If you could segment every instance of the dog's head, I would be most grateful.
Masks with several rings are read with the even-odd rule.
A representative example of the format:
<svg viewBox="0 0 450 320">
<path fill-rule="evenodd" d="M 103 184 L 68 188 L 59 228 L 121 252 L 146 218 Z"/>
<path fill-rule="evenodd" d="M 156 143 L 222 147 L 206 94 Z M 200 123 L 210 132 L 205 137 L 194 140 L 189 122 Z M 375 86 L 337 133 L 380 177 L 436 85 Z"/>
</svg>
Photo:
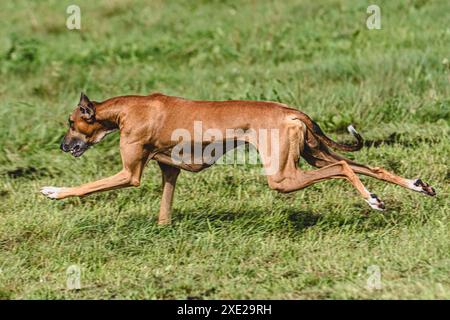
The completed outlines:
<svg viewBox="0 0 450 320">
<path fill-rule="evenodd" d="M 105 122 L 99 121 L 96 118 L 96 103 L 92 101 L 83 93 L 81 94 L 80 100 L 76 108 L 69 117 L 68 122 L 69 128 L 62 141 L 60 147 L 65 152 L 70 152 L 75 157 L 81 156 L 89 147 L 103 139 L 107 133 L 112 132 L 111 128 L 105 125 Z"/>
</svg>

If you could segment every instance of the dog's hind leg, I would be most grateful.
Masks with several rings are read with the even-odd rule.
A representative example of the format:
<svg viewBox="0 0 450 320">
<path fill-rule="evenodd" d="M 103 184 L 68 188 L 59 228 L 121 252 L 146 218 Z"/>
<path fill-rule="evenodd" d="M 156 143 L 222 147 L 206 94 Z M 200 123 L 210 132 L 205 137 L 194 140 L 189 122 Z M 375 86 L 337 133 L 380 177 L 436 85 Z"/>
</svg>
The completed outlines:
<svg viewBox="0 0 450 320">
<path fill-rule="evenodd" d="M 435 196 L 436 194 L 435 189 L 427 183 L 418 178 L 414 179 L 408 179 L 394 174 L 380 167 L 371 167 L 364 165 L 359 164 L 351 161 L 350 166 L 356 173 L 361 174 L 368 176 L 391 183 L 396 184 L 405 188 L 418 192 L 422 193 L 429 196 Z"/>
<path fill-rule="evenodd" d="M 296 191 L 304 188 L 321 181 L 337 178 L 343 178 L 350 182 L 359 192 L 372 208 L 379 210 L 384 210 L 384 203 L 374 194 L 368 191 L 346 161 L 340 161 L 324 166 L 319 169 L 311 171 L 303 171 L 298 168 L 298 162 L 300 154 L 304 141 L 304 130 L 291 126 L 284 131 L 286 132 L 280 132 L 279 145 L 279 167 L 277 171 L 267 176 L 269 187 L 283 193 Z M 267 153 L 260 153 L 264 165 L 272 162 L 267 157 Z"/>
<path fill-rule="evenodd" d="M 287 172 L 288 175 L 279 180 L 279 178 L 272 181 L 273 188 L 282 192 L 290 192 L 302 189 L 318 182 L 330 179 L 343 178 L 349 181 L 358 191 L 372 208 L 379 210 L 384 210 L 385 207 L 383 202 L 378 197 L 378 196 L 368 191 L 364 186 L 358 177 L 348 164 L 346 161 L 340 161 L 316 170 L 308 171 L 302 171 L 298 169 L 294 172 Z"/>
<path fill-rule="evenodd" d="M 390 172 L 380 167 L 372 167 L 355 162 L 333 152 L 327 148 L 323 148 L 312 150 L 306 147 L 305 151 L 302 155 L 310 164 L 319 168 L 328 165 L 341 161 L 345 161 L 355 173 L 364 175 L 401 186 L 405 188 L 431 196 L 437 195 L 434 188 L 420 179 L 407 179 Z"/>
</svg>

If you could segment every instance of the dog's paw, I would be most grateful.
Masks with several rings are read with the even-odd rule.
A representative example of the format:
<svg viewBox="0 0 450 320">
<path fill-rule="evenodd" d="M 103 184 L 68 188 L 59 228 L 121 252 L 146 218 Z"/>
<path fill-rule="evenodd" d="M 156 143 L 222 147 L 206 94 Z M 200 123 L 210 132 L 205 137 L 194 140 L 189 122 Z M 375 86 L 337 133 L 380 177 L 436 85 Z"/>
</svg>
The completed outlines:
<svg viewBox="0 0 450 320">
<path fill-rule="evenodd" d="M 40 190 L 42 194 L 51 199 L 60 199 L 62 194 L 62 192 L 67 188 L 63 188 L 48 186 L 41 188 L 41 190 Z"/>
<path fill-rule="evenodd" d="M 385 205 L 383 201 L 375 194 L 371 193 L 368 199 L 365 199 L 365 200 L 370 206 L 372 208 L 376 210 L 383 211 L 385 210 Z"/>
<path fill-rule="evenodd" d="M 434 188 L 427 183 L 423 182 L 421 179 L 417 179 L 415 180 L 411 180 L 410 185 L 411 189 L 413 189 L 413 190 L 424 194 L 430 196 L 435 196 L 436 194 L 436 192 Z"/>
</svg>

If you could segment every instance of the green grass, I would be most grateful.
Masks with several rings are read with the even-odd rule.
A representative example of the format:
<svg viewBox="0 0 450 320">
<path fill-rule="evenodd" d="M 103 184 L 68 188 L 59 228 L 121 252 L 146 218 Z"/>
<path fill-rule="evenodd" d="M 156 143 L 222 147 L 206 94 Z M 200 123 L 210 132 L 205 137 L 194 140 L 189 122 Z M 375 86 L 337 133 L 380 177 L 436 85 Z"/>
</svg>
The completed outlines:
<svg viewBox="0 0 450 320">
<path fill-rule="evenodd" d="M 259 298 L 302 299 L 321 298 L 418 299 L 450 298 L 449 140 L 450 90 L 449 46 L 448 1 L 378 1 L 382 12 L 382 31 L 365 29 L 367 1 L 130 1 L 77 1 L 82 13 L 82 31 L 70 31 L 65 28 L 66 8 L 72 1 L 43 1 L 1 1 L 0 12 L 0 154 L 0 299 L 112 298 Z M 55 202 L 45 198 L 37 191 L 44 185 L 69 186 L 108 176 L 121 169 L 116 133 L 78 160 L 60 152 L 58 144 L 65 131 L 67 116 L 76 104 L 81 89 L 96 101 L 123 94 L 146 94 L 157 91 L 197 99 L 263 99 L 283 101 L 308 113 L 335 139 L 349 139 L 344 133 L 345 126 L 353 122 L 366 139 L 378 145 L 348 156 L 362 163 L 383 166 L 409 178 L 420 177 L 437 188 L 438 196 L 431 198 L 364 177 L 363 182 L 386 202 L 388 212 L 372 212 L 346 181 L 324 182 L 285 196 L 269 189 L 257 166 L 215 166 L 199 174 L 183 173 L 179 179 L 174 206 L 174 222 L 169 228 L 155 225 L 160 195 L 160 173 L 155 163 L 148 164 L 141 187 Z M 66 269 L 74 263 L 82 267 L 82 291 L 66 290 Z M 366 290 L 367 268 L 376 264 L 381 270 L 382 290 Z"/>
</svg>

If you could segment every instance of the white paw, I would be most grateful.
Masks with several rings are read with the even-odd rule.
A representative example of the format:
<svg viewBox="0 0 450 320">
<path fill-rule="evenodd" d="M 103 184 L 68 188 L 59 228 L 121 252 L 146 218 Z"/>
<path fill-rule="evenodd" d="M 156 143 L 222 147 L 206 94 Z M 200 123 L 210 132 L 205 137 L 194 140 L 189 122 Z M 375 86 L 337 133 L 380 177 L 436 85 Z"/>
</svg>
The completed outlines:
<svg viewBox="0 0 450 320">
<path fill-rule="evenodd" d="M 413 180 L 407 180 L 407 184 L 410 189 L 427 195 L 430 196 L 435 196 L 436 194 L 436 192 L 434 188 L 427 183 L 422 181 L 421 179 L 415 179 Z"/>
<path fill-rule="evenodd" d="M 58 199 L 59 195 L 65 188 L 61 188 L 57 187 L 46 186 L 46 187 L 41 188 L 41 193 L 51 199 Z"/>
<path fill-rule="evenodd" d="M 368 199 L 365 199 L 365 200 L 370 206 L 372 208 L 376 210 L 383 211 L 385 210 L 385 207 L 384 202 L 379 199 L 378 196 L 372 193 L 371 193 Z"/>
</svg>

